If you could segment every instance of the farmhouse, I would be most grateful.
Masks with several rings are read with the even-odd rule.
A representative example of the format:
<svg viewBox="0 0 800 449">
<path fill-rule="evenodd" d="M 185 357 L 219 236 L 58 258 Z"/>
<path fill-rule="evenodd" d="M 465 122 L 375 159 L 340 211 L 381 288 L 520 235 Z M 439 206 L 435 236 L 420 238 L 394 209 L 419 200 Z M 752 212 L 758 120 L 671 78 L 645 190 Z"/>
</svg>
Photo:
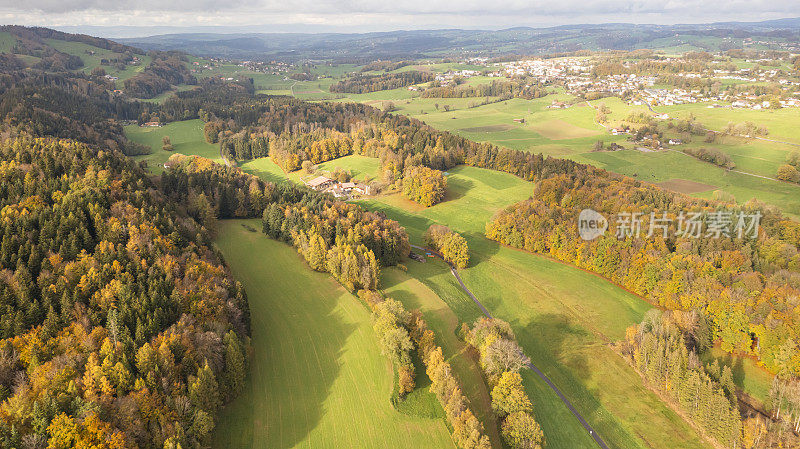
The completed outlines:
<svg viewBox="0 0 800 449">
<path fill-rule="evenodd" d="M 148 121 L 150 122 L 146 122 L 141 125 L 143 127 L 160 127 L 161 125 L 161 123 L 157 121 Z"/>
<path fill-rule="evenodd" d="M 328 187 L 334 184 L 334 181 L 324 176 L 319 176 L 307 182 L 306 185 L 311 188 L 319 191 L 324 190 Z"/>
</svg>

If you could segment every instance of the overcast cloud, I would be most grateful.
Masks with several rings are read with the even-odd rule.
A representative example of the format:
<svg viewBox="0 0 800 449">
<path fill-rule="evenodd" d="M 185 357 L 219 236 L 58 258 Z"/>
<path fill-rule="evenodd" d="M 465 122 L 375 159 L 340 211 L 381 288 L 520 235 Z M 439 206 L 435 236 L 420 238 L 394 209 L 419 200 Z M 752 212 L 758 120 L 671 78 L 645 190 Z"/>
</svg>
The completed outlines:
<svg viewBox="0 0 800 449">
<path fill-rule="evenodd" d="M 577 23 L 625 22 L 670 24 L 675 23 L 696 23 L 733 20 L 753 21 L 800 16 L 800 0 L 585 0 L 433 0 L 177 0 L 0 0 L 0 22 L 30 25 L 63 26 L 137 26 L 156 25 L 179 26 L 238 26 L 263 25 L 268 32 L 270 25 L 287 25 L 331 27 L 345 27 L 351 31 L 426 28 L 498 28 L 514 26 L 541 26 Z"/>
</svg>

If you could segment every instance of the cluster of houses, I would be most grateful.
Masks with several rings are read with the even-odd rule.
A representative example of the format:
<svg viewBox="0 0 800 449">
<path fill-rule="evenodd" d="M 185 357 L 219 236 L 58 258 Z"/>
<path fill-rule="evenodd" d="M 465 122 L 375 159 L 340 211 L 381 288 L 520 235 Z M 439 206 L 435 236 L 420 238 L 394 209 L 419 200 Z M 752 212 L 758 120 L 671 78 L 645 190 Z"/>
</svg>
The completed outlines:
<svg viewBox="0 0 800 449">
<path fill-rule="evenodd" d="M 325 176 L 320 175 L 304 182 L 308 187 L 314 190 L 332 194 L 337 198 L 350 197 L 355 194 L 366 195 L 372 195 L 372 190 L 369 185 L 351 181 L 345 182 L 339 182 Z"/>
<path fill-rule="evenodd" d="M 295 69 L 294 66 L 290 63 L 274 60 L 266 62 L 258 61 L 244 61 L 239 64 L 240 67 L 251 71 L 275 75 L 286 74 Z"/>
<path fill-rule="evenodd" d="M 475 70 L 463 70 L 450 70 L 446 72 L 435 75 L 435 80 L 442 85 L 448 85 L 453 83 L 456 78 L 469 78 L 475 76 L 481 75 L 482 72 Z"/>
<path fill-rule="evenodd" d="M 758 110 L 775 106 L 767 104 L 756 95 L 745 92 L 713 94 L 696 89 L 685 89 L 679 88 L 665 89 L 653 88 L 657 81 L 657 76 L 648 74 L 623 74 L 607 75 L 598 77 L 593 74 L 594 62 L 591 58 L 581 57 L 569 57 L 553 59 L 532 59 L 490 64 L 485 65 L 498 68 L 486 74 L 491 77 L 504 77 L 527 76 L 537 78 L 540 83 L 555 83 L 565 86 L 566 90 L 573 94 L 584 94 L 592 92 L 608 93 L 625 98 L 633 105 L 674 105 L 716 101 L 732 103 L 732 107 Z M 721 68 L 697 73 L 675 73 L 676 76 L 688 78 L 740 81 L 746 83 L 771 82 L 779 83 L 783 87 L 800 86 L 800 82 L 786 77 L 785 73 L 777 68 L 758 66 L 751 68 L 725 68 Z M 779 100 L 781 107 L 800 107 L 800 90 L 791 97 Z M 678 58 L 663 58 L 659 62 L 669 64 L 681 60 Z M 759 63 L 764 61 L 754 60 L 747 62 Z"/>
<path fill-rule="evenodd" d="M 663 105 L 667 106 L 679 104 L 696 103 L 707 99 L 702 96 L 699 90 L 688 91 L 680 88 L 676 88 L 671 90 L 665 89 L 643 89 L 640 95 L 640 99 L 634 100 L 634 102 L 641 101 L 645 101 L 651 105 Z"/>
<path fill-rule="evenodd" d="M 504 76 L 508 77 L 521 76 L 529 76 L 538 78 L 540 82 L 546 83 L 557 80 L 563 80 L 572 75 L 587 72 L 591 69 L 590 61 L 586 58 L 560 58 L 558 59 L 534 59 L 514 61 L 493 64 L 500 69 L 488 74 L 490 76 Z"/>
</svg>

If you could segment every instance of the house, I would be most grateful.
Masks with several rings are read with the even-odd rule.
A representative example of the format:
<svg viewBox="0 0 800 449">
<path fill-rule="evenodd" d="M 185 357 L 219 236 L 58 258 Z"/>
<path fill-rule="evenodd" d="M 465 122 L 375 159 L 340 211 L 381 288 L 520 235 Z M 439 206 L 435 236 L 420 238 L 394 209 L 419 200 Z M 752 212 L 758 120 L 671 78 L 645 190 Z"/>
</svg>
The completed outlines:
<svg viewBox="0 0 800 449">
<path fill-rule="evenodd" d="M 306 183 L 307 186 L 315 190 L 323 190 L 328 187 L 335 183 L 334 181 L 324 176 L 319 176 L 311 180 Z"/>
<path fill-rule="evenodd" d="M 671 139 L 667 142 L 671 145 L 679 145 L 683 144 L 682 140 L 680 139 Z"/>
<path fill-rule="evenodd" d="M 148 121 L 150 122 L 146 122 L 141 125 L 143 127 L 160 127 L 161 125 L 161 123 L 157 121 Z"/>
<path fill-rule="evenodd" d="M 365 184 L 358 184 L 355 188 L 355 190 L 363 195 L 371 195 L 371 188 L 369 185 Z"/>
</svg>

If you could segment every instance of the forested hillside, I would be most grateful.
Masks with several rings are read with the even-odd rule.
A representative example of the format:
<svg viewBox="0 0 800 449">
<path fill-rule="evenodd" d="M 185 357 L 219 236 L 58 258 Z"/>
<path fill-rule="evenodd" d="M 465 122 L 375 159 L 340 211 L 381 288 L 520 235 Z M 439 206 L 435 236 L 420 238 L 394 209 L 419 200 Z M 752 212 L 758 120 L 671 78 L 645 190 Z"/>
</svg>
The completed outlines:
<svg viewBox="0 0 800 449">
<path fill-rule="evenodd" d="M 71 141 L 22 137 L 0 143 L 0 217 L 0 333 L 0 396 L 0 439 L 2 447 L 93 447 L 200 447 L 212 432 L 218 407 L 237 393 L 246 373 L 249 316 L 244 292 L 209 246 L 207 232 L 160 193 L 142 170 L 119 152 L 97 149 Z"/>
<path fill-rule="evenodd" d="M 92 77 L 80 74 L 52 73 L 33 71 L 12 71 L 0 74 L 0 115 L 5 123 L 35 136 L 51 136 L 70 139 L 90 144 L 99 145 L 131 155 L 149 151 L 130 142 L 125 138 L 119 121 L 138 119 L 152 109 L 151 105 L 126 99 L 113 94 L 113 85 L 102 78 Z"/>
<path fill-rule="evenodd" d="M 500 214 L 487 227 L 486 235 L 505 244 L 548 255 L 593 271 L 647 298 L 655 304 L 669 309 L 697 310 L 710 322 L 714 339 L 719 339 L 725 351 L 740 351 L 754 354 L 773 372 L 797 376 L 800 372 L 795 343 L 799 338 L 794 310 L 800 289 L 800 224 L 782 217 L 778 211 L 755 202 L 741 206 L 697 200 L 603 171 L 593 169 L 544 180 L 540 183 L 533 199 L 515 205 Z M 730 215 L 731 227 L 738 222 L 738 214 L 762 213 L 759 234 L 720 233 L 716 238 L 693 238 L 691 234 L 678 235 L 679 213 L 716 213 L 718 209 Z M 648 238 L 616 237 L 620 227 L 613 217 L 626 211 L 643 212 L 641 229 L 648 232 L 655 217 L 673 220 L 666 236 L 659 226 Z M 608 235 L 589 242 L 582 240 L 575 230 L 578 213 L 584 208 L 592 208 L 612 218 Z M 698 344 L 709 346 L 710 340 Z"/>
</svg>

